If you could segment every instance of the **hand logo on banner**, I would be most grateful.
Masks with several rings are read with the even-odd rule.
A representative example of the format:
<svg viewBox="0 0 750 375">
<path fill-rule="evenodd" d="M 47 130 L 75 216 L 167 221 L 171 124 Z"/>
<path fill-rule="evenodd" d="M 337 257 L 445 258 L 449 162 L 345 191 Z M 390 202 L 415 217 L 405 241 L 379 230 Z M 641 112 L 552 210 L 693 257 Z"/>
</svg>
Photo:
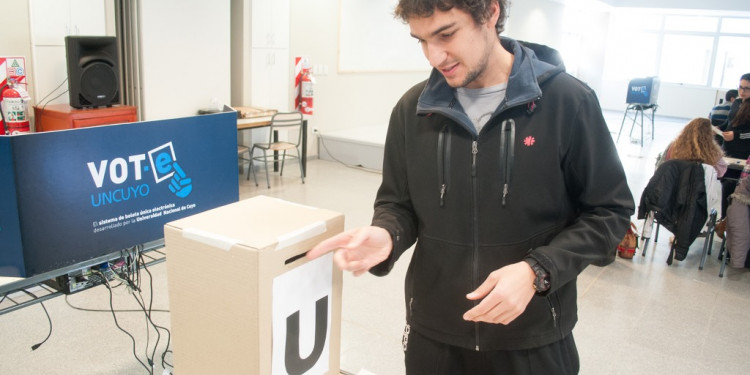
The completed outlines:
<svg viewBox="0 0 750 375">
<path fill-rule="evenodd" d="M 173 146 L 170 142 L 148 152 L 149 157 L 153 170 L 156 183 L 159 183 L 164 180 L 171 178 L 169 185 L 170 191 L 180 198 L 186 198 L 192 191 L 192 179 L 187 177 L 185 173 L 177 162 Z"/>
<path fill-rule="evenodd" d="M 191 178 L 187 178 L 184 172 L 177 162 L 173 162 L 172 166 L 175 172 L 172 176 L 172 178 L 169 185 L 169 189 L 176 195 L 181 198 L 185 198 L 191 193 L 192 189 Z"/>
</svg>

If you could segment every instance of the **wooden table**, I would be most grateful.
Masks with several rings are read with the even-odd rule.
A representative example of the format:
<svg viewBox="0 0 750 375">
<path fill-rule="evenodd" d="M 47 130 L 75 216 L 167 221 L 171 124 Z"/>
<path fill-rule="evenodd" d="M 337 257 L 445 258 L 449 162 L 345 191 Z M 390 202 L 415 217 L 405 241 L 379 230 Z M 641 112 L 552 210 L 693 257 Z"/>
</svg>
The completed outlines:
<svg viewBox="0 0 750 375">
<path fill-rule="evenodd" d="M 737 158 L 724 157 L 725 160 L 728 164 L 728 168 L 730 169 L 743 170 L 746 164 L 746 160 Z"/>
<path fill-rule="evenodd" d="M 34 107 L 35 119 L 35 130 L 38 132 L 44 131 L 61 130 L 112 124 L 135 122 L 137 121 L 137 108 L 133 106 L 118 105 L 110 107 L 92 108 L 80 109 L 74 108 L 67 104 L 56 104 L 50 105 Z"/>
</svg>

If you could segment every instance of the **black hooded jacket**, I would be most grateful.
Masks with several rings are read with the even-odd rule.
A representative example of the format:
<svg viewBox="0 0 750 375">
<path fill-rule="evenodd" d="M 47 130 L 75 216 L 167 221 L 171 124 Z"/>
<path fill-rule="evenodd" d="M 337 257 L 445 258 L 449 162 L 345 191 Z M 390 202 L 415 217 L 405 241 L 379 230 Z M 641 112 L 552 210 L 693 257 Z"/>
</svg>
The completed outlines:
<svg viewBox="0 0 750 375">
<path fill-rule="evenodd" d="M 624 172 L 594 91 L 565 72 L 556 50 L 533 44 L 534 51 L 511 39 L 501 38 L 502 45 L 515 56 L 504 99 L 479 135 L 455 97 L 455 91 L 435 69 L 428 80 L 407 91 L 393 109 L 386 141 L 382 182 L 376 198 L 373 224 L 391 232 L 394 247 L 389 259 L 370 270 L 376 276 L 388 273 L 397 259 L 416 242 L 405 284 L 407 319 L 412 328 L 432 339 L 473 350 L 506 350 L 538 347 L 560 340 L 571 332 L 577 320 L 576 277 L 589 264 L 605 265 L 613 261 L 616 246 L 625 233 L 635 207 Z M 523 314 L 508 325 L 467 322 L 461 316 L 477 303 L 464 297 L 486 279 L 490 272 L 528 257 L 535 259 L 550 273 L 551 289 L 544 295 L 534 296 Z"/>
</svg>

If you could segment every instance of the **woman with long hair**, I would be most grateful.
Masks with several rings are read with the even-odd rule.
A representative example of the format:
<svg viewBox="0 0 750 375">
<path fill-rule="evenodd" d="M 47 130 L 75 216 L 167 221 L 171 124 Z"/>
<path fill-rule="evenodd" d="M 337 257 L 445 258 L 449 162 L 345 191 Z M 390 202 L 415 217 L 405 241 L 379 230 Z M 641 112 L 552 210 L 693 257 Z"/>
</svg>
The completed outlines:
<svg viewBox="0 0 750 375">
<path fill-rule="evenodd" d="M 727 163 L 723 160 L 724 152 L 721 147 L 714 138 L 710 120 L 706 118 L 695 118 L 688 123 L 677 137 L 666 149 L 662 157 L 661 162 L 668 160 L 675 159 L 697 161 L 713 166 L 716 170 L 719 178 L 723 176 L 727 169 Z"/>
<path fill-rule="evenodd" d="M 750 155 L 750 100 L 743 100 L 736 114 L 732 119 L 730 123 L 730 128 L 723 132 L 724 142 L 724 150 L 728 157 L 736 158 L 746 160 Z"/>
</svg>

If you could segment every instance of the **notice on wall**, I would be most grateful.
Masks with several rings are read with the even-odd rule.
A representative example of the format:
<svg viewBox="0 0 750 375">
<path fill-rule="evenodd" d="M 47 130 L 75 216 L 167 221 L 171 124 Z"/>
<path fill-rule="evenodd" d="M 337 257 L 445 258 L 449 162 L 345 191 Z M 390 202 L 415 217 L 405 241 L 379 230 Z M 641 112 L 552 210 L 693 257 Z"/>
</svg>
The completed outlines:
<svg viewBox="0 0 750 375">
<path fill-rule="evenodd" d="M 331 317 L 333 257 L 332 252 L 277 276 L 273 281 L 273 305 L 272 309 L 273 339 L 272 373 L 293 375 L 310 374 L 323 374 L 329 370 Z"/>
<path fill-rule="evenodd" d="M 8 57 L 0 56 L 0 87 L 4 87 L 10 79 L 14 81 L 25 91 L 27 91 L 26 73 L 25 64 L 25 57 Z"/>
</svg>

